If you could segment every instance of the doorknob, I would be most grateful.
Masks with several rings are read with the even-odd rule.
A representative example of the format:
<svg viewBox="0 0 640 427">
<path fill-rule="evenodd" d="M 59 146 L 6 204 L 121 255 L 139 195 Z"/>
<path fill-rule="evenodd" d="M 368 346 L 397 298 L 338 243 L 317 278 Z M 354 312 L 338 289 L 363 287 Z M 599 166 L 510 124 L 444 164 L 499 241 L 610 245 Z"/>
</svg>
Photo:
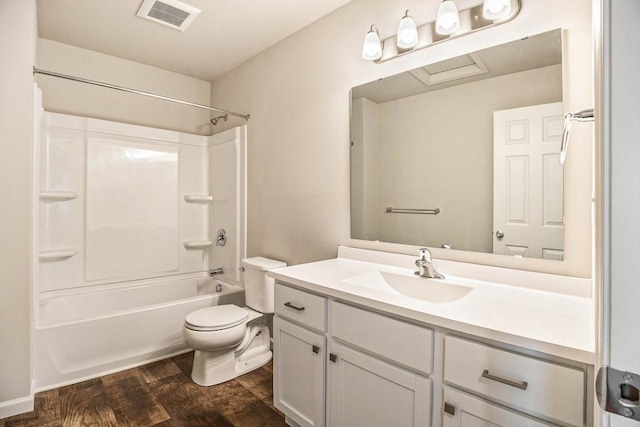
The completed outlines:
<svg viewBox="0 0 640 427">
<path fill-rule="evenodd" d="M 503 238 L 505 235 L 503 231 L 498 230 L 495 234 L 497 239 L 499 240 Z"/>
</svg>

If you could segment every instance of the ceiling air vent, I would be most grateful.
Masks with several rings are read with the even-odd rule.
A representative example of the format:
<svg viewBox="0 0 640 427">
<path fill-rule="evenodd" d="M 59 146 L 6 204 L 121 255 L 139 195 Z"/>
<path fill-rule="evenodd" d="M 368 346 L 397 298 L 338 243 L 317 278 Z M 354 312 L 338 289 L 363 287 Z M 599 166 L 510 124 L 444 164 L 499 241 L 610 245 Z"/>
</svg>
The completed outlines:
<svg viewBox="0 0 640 427">
<path fill-rule="evenodd" d="M 183 31 L 189 26 L 201 11 L 196 8 L 175 0 L 145 0 L 138 11 L 137 16 L 148 19 L 152 21 L 178 30 Z"/>
</svg>

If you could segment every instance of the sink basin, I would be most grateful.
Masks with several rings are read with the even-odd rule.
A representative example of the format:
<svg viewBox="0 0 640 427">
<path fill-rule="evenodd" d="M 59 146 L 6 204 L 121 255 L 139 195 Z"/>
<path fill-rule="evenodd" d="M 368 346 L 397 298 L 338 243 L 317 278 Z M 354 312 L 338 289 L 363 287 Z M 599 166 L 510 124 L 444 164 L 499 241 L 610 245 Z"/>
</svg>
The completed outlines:
<svg viewBox="0 0 640 427">
<path fill-rule="evenodd" d="M 373 272 L 362 274 L 343 281 L 347 283 L 365 287 L 376 290 L 398 294 L 411 298 L 434 303 L 448 303 L 456 301 L 468 294 L 473 288 L 466 286 L 449 282 L 444 279 L 432 279 L 420 277 L 412 274 L 400 274 L 382 271 L 375 271 Z"/>
</svg>

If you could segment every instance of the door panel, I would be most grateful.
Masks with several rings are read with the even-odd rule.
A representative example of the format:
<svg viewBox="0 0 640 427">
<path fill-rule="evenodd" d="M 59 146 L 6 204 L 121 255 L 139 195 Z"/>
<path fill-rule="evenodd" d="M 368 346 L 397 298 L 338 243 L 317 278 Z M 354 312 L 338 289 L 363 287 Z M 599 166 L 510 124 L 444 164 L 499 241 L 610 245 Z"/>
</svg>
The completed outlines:
<svg viewBox="0 0 640 427">
<path fill-rule="evenodd" d="M 275 316 L 274 323 L 274 406 L 285 413 L 302 427 L 324 426 L 325 362 L 325 337 Z"/>
<path fill-rule="evenodd" d="M 640 37 L 640 27 L 637 22 L 640 15 L 640 2 L 636 0 L 605 0 L 604 5 L 605 16 L 604 22 L 604 50 L 611 56 L 605 56 L 605 66 L 604 103 L 604 139 L 603 204 L 599 221 L 603 238 L 603 250 L 600 254 L 603 267 L 604 288 L 602 306 L 605 313 L 602 317 L 603 327 L 600 357 L 603 364 L 619 370 L 640 374 L 640 341 L 638 337 L 638 304 L 640 300 L 640 286 L 638 276 L 638 261 L 640 257 L 640 196 L 640 143 L 640 121 L 637 116 L 640 109 L 640 81 L 636 75 L 640 65 L 640 58 L 637 54 Z M 598 419 L 605 426 L 609 425 L 613 427 L 640 426 L 639 422 L 627 419 L 619 415 L 608 415 L 600 410 Z M 627 409 L 640 414 L 640 405 L 632 405 Z"/>
<path fill-rule="evenodd" d="M 506 255 L 553 259 L 562 259 L 563 245 L 563 168 L 559 164 L 559 153 L 563 122 L 563 103 L 553 103 L 494 112 L 494 238 L 493 252 Z M 504 233 L 504 237 L 500 237 L 498 231 Z"/>
<path fill-rule="evenodd" d="M 486 401 L 454 389 L 449 387 L 445 387 L 444 398 L 444 402 L 449 405 L 443 416 L 443 427 L 541 427 L 550 425 L 543 422 L 492 404 Z"/>
<path fill-rule="evenodd" d="M 334 342 L 331 346 L 331 354 L 336 354 L 336 362 L 329 362 L 330 378 L 330 426 L 335 427 L 368 427 L 383 426 L 406 427 L 430 426 L 431 412 L 431 380 L 402 369 Z"/>
</svg>

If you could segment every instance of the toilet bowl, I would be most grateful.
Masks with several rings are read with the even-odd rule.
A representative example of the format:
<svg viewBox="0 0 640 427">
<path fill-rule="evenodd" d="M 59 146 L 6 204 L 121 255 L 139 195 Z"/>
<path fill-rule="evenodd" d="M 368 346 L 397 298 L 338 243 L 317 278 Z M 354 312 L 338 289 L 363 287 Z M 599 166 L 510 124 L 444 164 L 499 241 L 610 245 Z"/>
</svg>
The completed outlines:
<svg viewBox="0 0 640 427">
<path fill-rule="evenodd" d="M 186 316 L 183 331 L 185 343 L 195 351 L 191 378 L 195 383 L 205 387 L 222 383 L 258 368 L 271 361 L 270 334 L 263 313 L 273 313 L 273 280 L 265 275 L 269 270 L 286 266 L 285 263 L 260 257 L 256 257 L 242 260 L 245 295 L 247 307 L 240 307 L 230 304 L 204 308 L 190 313 Z"/>
</svg>

